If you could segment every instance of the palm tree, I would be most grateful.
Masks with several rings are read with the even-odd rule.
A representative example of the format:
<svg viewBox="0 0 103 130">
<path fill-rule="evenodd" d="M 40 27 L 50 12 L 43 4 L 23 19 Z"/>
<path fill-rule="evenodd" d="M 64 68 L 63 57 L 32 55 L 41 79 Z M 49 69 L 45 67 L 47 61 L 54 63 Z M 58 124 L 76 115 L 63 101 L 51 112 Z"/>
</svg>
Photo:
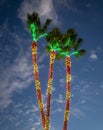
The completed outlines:
<svg viewBox="0 0 103 130">
<path fill-rule="evenodd" d="M 50 19 L 47 19 L 43 27 L 41 27 L 41 24 L 40 19 L 38 13 L 34 12 L 31 14 L 27 14 L 27 26 L 29 30 L 32 35 L 33 39 L 32 46 L 32 56 L 33 62 L 34 72 L 34 76 L 36 88 L 36 90 L 38 102 L 39 107 L 41 115 L 42 122 L 43 128 L 44 130 L 45 124 L 45 119 L 44 108 L 42 99 L 42 95 L 41 90 L 39 77 L 38 70 L 37 54 L 37 43 L 38 39 L 39 39 L 47 35 L 46 30 L 47 32 L 47 27 L 48 27 L 51 21 Z"/>
<path fill-rule="evenodd" d="M 60 52 L 60 41 L 61 35 L 60 31 L 58 27 L 54 27 L 56 28 L 53 28 L 51 32 L 46 36 L 46 41 L 47 39 L 48 44 L 46 48 L 47 52 L 51 53 L 50 54 L 50 58 L 49 73 L 48 81 L 47 94 L 47 104 L 46 113 L 45 130 L 49 130 L 50 126 L 50 109 L 51 95 L 52 89 L 53 75 L 53 69 L 54 63 L 56 56 L 56 54 L 59 50 Z"/>
<path fill-rule="evenodd" d="M 70 71 L 71 67 L 71 58 L 69 58 L 73 55 L 76 55 L 74 56 L 79 57 L 85 54 L 86 51 L 84 49 L 80 50 L 79 49 L 80 46 L 82 42 L 82 39 L 78 37 L 78 36 L 75 30 L 71 28 L 69 29 L 68 29 L 67 33 L 63 35 L 62 36 L 61 41 L 62 45 L 61 43 L 61 49 L 59 54 L 58 52 L 58 57 L 63 58 L 65 55 L 65 59 L 66 75 L 66 104 L 65 108 L 64 117 L 63 130 L 67 130 L 68 120 L 69 118 L 70 104 L 71 93 L 70 88 L 71 75 Z"/>
</svg>

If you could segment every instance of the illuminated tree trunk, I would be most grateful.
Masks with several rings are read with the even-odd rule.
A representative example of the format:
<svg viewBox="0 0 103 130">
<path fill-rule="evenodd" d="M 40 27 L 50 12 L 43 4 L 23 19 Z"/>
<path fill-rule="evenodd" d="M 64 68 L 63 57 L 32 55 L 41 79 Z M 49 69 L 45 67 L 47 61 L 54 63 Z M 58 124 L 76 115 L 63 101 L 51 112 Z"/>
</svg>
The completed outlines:
<svg viewBox="0 0 103 130">
<path fill-rule="evenodd" d="M 33 61 L 34 73 L 34 77 L 35 81 L 36 91 L 38 102 L 39 107 L 42 121 L 43 129 L 44 130 L 45 124 L 45 119 L 44 108 L 43 104 L 41 91 L 39 78 L 38 74 L 39 76 L 38 72 L 38 68 L 37 59 L 37 45 L 35 41 L 33 41 L 32 46 L 32 57 Z"/>
<path fill-rule="evenodd" d="M 71 79 L 70 70 L 71 64 L 70 57 L 66 57 L 65 63 L 66 69 L 66 105 L 65 109 L 64 118 L 63 130 L 67 130 L 68 123 L 70 110 L 70 94 L 71 96 L 70 91 L 70 83 Z"/>
<path fill-rule="evenodd" d="M 54 51 L 50 53 L 50 60 L 49 73 L 48 82 L 47 95 L 47 102 L 46 115 L 45 128 L 45 130 L 49 130 L 50 128 L 50 109 L 51 95 L 52 89 L 53 75 L 53 68 L 56 54 Z"/>
</svg>

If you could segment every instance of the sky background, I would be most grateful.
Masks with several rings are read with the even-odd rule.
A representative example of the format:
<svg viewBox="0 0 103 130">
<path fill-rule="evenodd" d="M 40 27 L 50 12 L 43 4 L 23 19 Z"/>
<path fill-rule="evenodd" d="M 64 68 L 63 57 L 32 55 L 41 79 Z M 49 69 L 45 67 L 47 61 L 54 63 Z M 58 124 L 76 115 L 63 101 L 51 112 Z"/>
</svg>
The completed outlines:
<svg viewBox="0 0 103 130">
<path fill-rule="evenodd" d="M 87 51 L 86 55 L 77 60 L 75 57 L 71 57 L 72 64 L 71 71 L 72 78 L 71 83 L 71 101 L 70 116 L 68 130 L 103 130 L 103 65 L 103 1 L 101 0 L 48 0 L 0 0 L 0 130 L 42 130 L 40 115 L 37 102 L 34 80 L 33 73 L 32 59 L 31 52 L 31 48 L 32 38 L 26 27 L 26 20 L 27 13 L 31 13 L 32 11 L 36 11 L 40 14 L 41 22 L 44 23 L 47 17 L 52 19 L 52 23 L 49 29 L 55 26 L 59 26 L 62 32 L 65 33 L 67 29 L 71 27 L 75 28 L 78 33 L 84 40 L 83 44 L 81 48 L 85 48 Z M 54 75 L 52 96 L 51 109 L 51 130 L 62 130 L 63 123 L 63 119 L 65 104 L 65 60 L 60 61 L 56 61 L 54 67 Z M 38 41 L 38 54 L 39 72 L 43 96 L 43 100 L 46 107 L 46 92 L 48 75 L 49 63 L 49 55 L 45 51 L 45 47 L 47 44 L 45 39 L 43 39 Z"/>
</svg>

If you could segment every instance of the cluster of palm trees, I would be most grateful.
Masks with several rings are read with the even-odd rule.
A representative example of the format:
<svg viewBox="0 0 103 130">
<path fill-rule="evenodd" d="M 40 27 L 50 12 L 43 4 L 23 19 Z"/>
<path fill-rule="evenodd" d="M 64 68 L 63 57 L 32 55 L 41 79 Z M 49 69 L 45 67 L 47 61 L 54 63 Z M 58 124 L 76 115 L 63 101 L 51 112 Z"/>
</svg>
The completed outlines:
<svg viewBox="0 0 103 130">
<path fill-rule="evenodd" d="M 74 29 L 73 28 L 69 28 L 65 34 L 62 34 L 59 28 L 58 27 L 54 27 L 50 32 L 47 32 L 48 26 L 50 25 L 51 21 L 51 19 L 47 19 L 43 27 L 41 24 L 40 19 L 38 13 L 34 12 L 32 14 L 28 14 L 27 17 L 27 26 L 29 30 L 31 33 L 33 39 L 32 44 L 32 55 L 34 71 L 34 75 L 36 90 L 38 102 L 39 107 L 42 121 L 42 126 L 43 130 L 50 130 L 50 114 L 51 96 L 52 89 L 53 75 L 53 69 L 54 63 L 56 59 L 60 59 L 65 58 L 66 77 L 66 104 L 65 108 L 64 117 L 63 130 L 67 130 L 69 116 L 70 106 L 70 89 L 71 73 L 70 75 L 71 62 L 70 58 L 73 54 L 74 55 L 77 57 L 79 57 L 85 54 L 86 51 L 84 49 L 80 50 L 79 49 L 80 46 L 83 40 L 82 39 L 78 37 L 78 35 Z M 45 37 L 48 44 L 46 47 L 46 51 L 49 52 L 50 56 L 49 74 L 48 78 L 47 93 L 47 101 L 46 114 L 44 111 L 44 107 L 42 98 L 42 94 L 40 84 L 38 68 L 37 54 L 37 50 L 38 48 L 37 43 L 38 39 L 43 38 L 41 37 Z"/>
</svg>

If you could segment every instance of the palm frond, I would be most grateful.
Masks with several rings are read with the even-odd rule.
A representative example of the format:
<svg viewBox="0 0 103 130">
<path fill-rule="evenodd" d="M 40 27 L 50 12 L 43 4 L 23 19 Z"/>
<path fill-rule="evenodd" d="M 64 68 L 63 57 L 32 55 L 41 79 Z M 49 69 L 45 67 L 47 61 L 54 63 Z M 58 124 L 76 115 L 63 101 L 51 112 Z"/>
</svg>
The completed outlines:
<svg viewBox="0 0 103 130">
<path fill-rule="evenodd" d="M 45 33 L 52 20 L 51 19 L 47 19 L 44 25 L 41 30 L 42 33 Z"/>
<path fill-rule="evenodd" d="M 46 46 L 46 52 L 48 53 L 52 52 L 50 50 L 50 46 Z"/>
<path fill-rule="evenodd" d="M 77 54 L 75 54 L 76 58 L 78 58 L 82 56 L 86 53 L 86 50 L 84 49 L 80 50 L 79 50 Z"/>
<path fill-rule="evenodd" d="M 40 20 L 39 16 L 37 12 L 34 12 L 30 14 L 28 12 L 27 17 L 27 26 L 30 31 L 31 27 L 30 29 L 31 24 L 35 24 L 33 25 L 36 26 L 37 30 L 40 30 L 41 26 Z"/>
<path fill-rule="evenodd" d="M 57 53 L 56 56 L 56 58 L 54 59 L 58 60 L 62 60 L 66 57 L 65 56 L 60 54 L 61 53 Z"/>
<path fill-rule="evenodd" d="M 83 40 L 84 39 L 80 38 L 75 42 L 74 43 L 73 47 L 75 51 L 79 51 L 78 50 L 81 45 L 83 41 Z"/>
<path fill-rule="evenodd" d="M 53 28 L 51 32 L 50 31 L 46 37 L 47 42 L 59 41 L 58 40 L 60 39 L 61 35 L 61 33 L 58 27 L 54 27 L 56 28 Z"/>
<path fill-rule="evenodd" d="M 66 33 L 68 36 L 74 35 L 76 32 L 74 28 L 69 28 Z"/>
<path fill-rule="evenodd" d="M 46 30 L 47 32 L 47 28 L 51 21 L 50 19 L 47 19 L 43 27 L 44 28 L 41 28 L 41 24 L 39 14 L 36 12 L 34 12 L 30 14 L 28 12 L 27 17 L 27 26 L 32 35 L 34 40 L 36 40 L 43 37 L 47 35 Z"/>
<path fill-rule="evenodd" d="M 60 48 L 60 43 L 61 33 L 58 27 L 54 27 L 51 32 L 50 31 L 46 37 L 46 41 L 47 39 L 48 45 L 46 45 L 50 47 L 47 49 L 50 49 L 50 51 L 60 51 L 61 47 Z"/>
</svg>

